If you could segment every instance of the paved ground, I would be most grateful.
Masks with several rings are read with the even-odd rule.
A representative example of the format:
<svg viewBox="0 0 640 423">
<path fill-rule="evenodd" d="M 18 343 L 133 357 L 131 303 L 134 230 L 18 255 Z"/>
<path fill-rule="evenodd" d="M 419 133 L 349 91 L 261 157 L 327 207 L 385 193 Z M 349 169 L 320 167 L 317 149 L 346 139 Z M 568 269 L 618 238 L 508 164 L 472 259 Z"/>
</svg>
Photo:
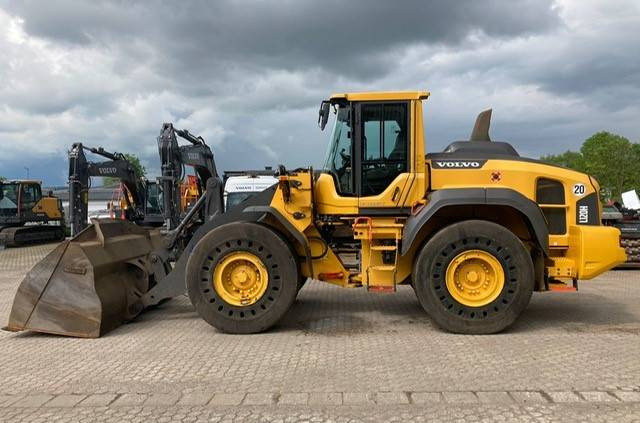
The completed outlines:
<svg viewBox="0 0 640 423">
<path fill-rule="evenodd" d="M 344 290 L 313 281 L 305 287 L 285 323 L 268 333 L 248 336 L 222 335 L 197 317 L 186 298 L 178 298 L 99 339 L 89 340 L 25 333 L 0 332 L 0 421 L 51 421 L 54 417 L 74 421 L 294 421 L 495 421 L 640 421 L 640 271 L 615 271 L 581 284 L 580 292 L 535 294 L 531 304 L 515 326 L 506 333 L 492 336 L 465 336 L 446 334 L 433 327 L 410 288 L 403 288 L 396 294 L 368 294 L 362 290 Z M 16 288 L 27 269 L 54 246 L 0 250 L 0 323 L 5 324 Z"/>
</svg>

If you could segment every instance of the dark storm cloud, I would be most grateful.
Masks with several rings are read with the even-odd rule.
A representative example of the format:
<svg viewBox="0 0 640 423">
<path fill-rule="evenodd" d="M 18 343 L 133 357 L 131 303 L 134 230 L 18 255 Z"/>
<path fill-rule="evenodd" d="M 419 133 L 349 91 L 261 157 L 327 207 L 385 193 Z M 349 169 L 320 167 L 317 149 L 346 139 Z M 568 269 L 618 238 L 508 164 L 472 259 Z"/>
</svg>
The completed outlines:
<svg viewBox="0 0 640 423">
<path fill-rule="evenodd" d="M 153 57 L 140 58 L 150 60 L 163 71 L 188 81 L 215 80 L 217 72 L 228 76 L 240 70 L 255 72 L 263 68 L 295 70 L 319 67 L 331 72 L 361 78 L 372 78 L 390 71 L 404 47 L 418 43 L 453 45 L 463 42 L 470 33 L 479 32 L 491 37 L 511 37 L 543 32 L 558 26 L 560 22 L 549 1 L 519 0 L 509 2 L 507 8 L 504 1 L 435 1 L 413 0 L 388 2 L 327 0 L 323 1 L 227 1 L 149 2 L 143 4 L 128 2 L 29 2 L 9 3 L 10 10 L 25 18 L 25 28 L 30 34 L 66 43 L 83 45 L 96 44 L 127 51 L 133 63 L 146 46 L 154 51 Z"/>
<path fill-rule="evenodd" d="M 597 94 L 600 102 L 604 102 L 610 108 L 618 108 L 625 107 L 630 102 L 637 104 L 637 99 L 640 92 L 640 70 L 637 56 L 629 53 L 638 49 L 639 37 L 633 35 L 622 38 L 612 36 L 585 40 L 584 44 L 570 50 L 566 49 L 565 59 L 543 69 L 537 68 L 537 75 L 530 75 L 532 80 L 536 80 L 547 90 L 563 95 L 579 95 L 589 93 Z"/>
<path fill-rule="evenodd" d="M 512 142 L 523 154 L 532 156 L 575 148 L 591 133 L 604 129 L 638 138 L 639 60 L 635 51 L 640 39 L 640 12 L 634 1 L 618 0 L 612 8 L 577 0 L 404 1 L 338 0 L 310 1 L 90 1 L 0 1 L 0 47 L 6 60 L 0 61 L 0 119 L 0 174 L 21 171 L 15 158 L 25 159 L 21 149 L 33 147 L 34 155 L 63 157 L 70 142 L 78 141 L 140 155 L 147 168 L 157 173 L 158 159 L 155 138 L 163 120 L 204 136 L 214 148 L 219 168 L 259 167 L 281 163 L 292 166 L 321 163 L 327 133 L 319 133 L 314 122 L 318 102 L 332 92 L 429 88 L 433 94 L 425 106 L 427 147 L 431 152 L 468 135 L 477 111 L 493 106 L 492 137 Z M 60 183 L 64 170 L 52 165 L 51 175 Z"/>
</svg>

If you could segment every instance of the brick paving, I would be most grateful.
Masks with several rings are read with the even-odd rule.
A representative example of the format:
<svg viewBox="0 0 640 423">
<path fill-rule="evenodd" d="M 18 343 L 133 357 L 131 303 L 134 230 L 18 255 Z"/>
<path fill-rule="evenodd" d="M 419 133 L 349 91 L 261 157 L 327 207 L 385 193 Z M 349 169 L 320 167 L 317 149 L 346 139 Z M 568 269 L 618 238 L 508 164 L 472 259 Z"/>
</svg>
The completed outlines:
<svg viewBox="0 0 640 423">
<path fill-rule="evenodd" d="M 531 304 L 514 327 L 502 334 L 490 336 L 451 335 L 434 328 L 409 287 L 401 287 L 396 294 L 373 294 L 358 290 L 344 290 L 313 281 L 303 289 L 296 304 L 280 326 L 265 334 L 239 336 L 220 334 L 196 316 L 186 297 L 179 297 L 99 339 L 77 339 L 38 334 L 0 332 L 0 421 L 50 421 L 54 415 L 62 420 L 89 421 L 97 418 L 114 421 L 410 421 L 500 420 L 539 421 L 640 421 L 640 271 L 611 271 L 593 281 L 582 282 L 578 293 L 536 293 Z M 24 272 L 54 247 L 50 245 L 0 251 L 0 323 L 5 325 L 13 297 Z"/>
</svg>

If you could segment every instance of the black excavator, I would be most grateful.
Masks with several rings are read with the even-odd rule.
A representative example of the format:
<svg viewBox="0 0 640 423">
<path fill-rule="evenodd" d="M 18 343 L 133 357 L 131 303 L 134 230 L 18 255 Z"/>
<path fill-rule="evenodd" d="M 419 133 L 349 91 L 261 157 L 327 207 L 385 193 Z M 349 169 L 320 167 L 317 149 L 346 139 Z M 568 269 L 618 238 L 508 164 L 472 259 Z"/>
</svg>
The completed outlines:
<svg viewBox="0 0 640 423">
<path fill-rule="evenodd" d="M 158 180 L 163 196 L 163 213 L 165 217 L 165 223 L 164 228 L 169 231 L 174 231 L 190 210 L 180 210 L 180 184 L 185 176 L 185 166 L 192 167 L 197 177 L 198 198 L 202 200 L 195 215 L 196 221 L 202 222 L 205 216 L 222 212 L 223 202 L 222 182 L 217 172 L 213 153 L 202 137 L 193 135 L 187 130 L 175 129 L 171 123 L 164 123 L 158 138 L 158 146 L 161 163 L 161 171 L 162 175 Z M 190 144 L 178 145 L 178 137 L 186 140 Z M 206 202 L 203 194 L 207 191 Z"/>
<path fill-rule="evenodd" d="M 95 148 L 86 146 L 81 143 L 74 143 L 69 152 L 69 218 L 71 229 L 71 235 L 75 236 L 88 226 L 88 195 L 91 184 L 91 177 L 110 177 L 119 179 L 123 187 L 123 198 L 125 205 L 123 209 L 124 217 L 128 220 L 144 226 L 160 226 L 164 222 L 158 206 L 159 196 L 157 185 L 136 175 L 133 165 L 128 161 L 124 154 L 108 152 L 101 147 Z M 97 162 L 87 160 L 85 150 L 109 160 Z"/>
</svg>

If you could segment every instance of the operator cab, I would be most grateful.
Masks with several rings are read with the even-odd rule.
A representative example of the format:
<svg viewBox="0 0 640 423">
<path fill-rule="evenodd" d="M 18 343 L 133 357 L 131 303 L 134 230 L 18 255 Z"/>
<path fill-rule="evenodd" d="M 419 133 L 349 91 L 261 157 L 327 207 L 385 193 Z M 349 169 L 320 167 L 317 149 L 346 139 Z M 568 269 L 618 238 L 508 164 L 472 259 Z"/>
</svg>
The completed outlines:
<svg viewBox="0 0 640 423">
<path fill-rule="evenodd" d="M 32 210 L 42 197 L 40 184 L 36 181 L 10 181 L 8 182 L 0 182 L 0 215 L 16 216 L 19 207 L 22 213 Z"/>
<path fill-rule="evenodd" d="M 323 101 L 320 109 L 319 124 L 322 130 L 327 123 L 329 114 L 332 109 L 336 117 L 328 149 L 324 163 L 323 171 L 333 177 L 336 189 L 340 196 L 353 196 L 362 197 L 380 195 L 399 175 L 410 171 L 410 118 L 412 97 L 426 98 L 428 93 L 391 93 L 373 98 L 367 93 L 334 95 L 329 101 Z"/>
</svg>

